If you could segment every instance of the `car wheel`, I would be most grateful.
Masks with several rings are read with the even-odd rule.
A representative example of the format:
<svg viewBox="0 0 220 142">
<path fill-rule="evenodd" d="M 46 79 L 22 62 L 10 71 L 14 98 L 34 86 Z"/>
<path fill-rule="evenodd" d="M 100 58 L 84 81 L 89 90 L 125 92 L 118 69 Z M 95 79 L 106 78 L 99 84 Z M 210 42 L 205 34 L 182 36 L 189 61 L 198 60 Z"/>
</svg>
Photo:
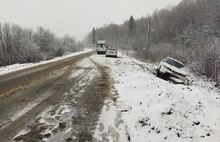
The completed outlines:
<svg viewBox="0 0 220 142">
<path fill-rule="evenodd" d="M 156 76 L 159 77 L 161 75 L 159 69 L 157 69 L 156 72 Z"/>
<path fill-rule="evenodd" d="M 161 66 L 156 70 L 156 76 L 159 77 L 161 76 L 161 74 L 160 70 Z"/>
</svg>

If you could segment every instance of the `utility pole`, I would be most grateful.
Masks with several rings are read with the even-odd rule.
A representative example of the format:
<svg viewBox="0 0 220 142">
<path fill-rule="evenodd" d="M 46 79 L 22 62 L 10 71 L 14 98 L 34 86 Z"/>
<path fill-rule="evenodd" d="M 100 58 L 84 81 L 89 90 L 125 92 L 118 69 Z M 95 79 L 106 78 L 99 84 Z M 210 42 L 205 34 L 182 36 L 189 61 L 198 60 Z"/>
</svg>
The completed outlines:
<svg viewBox="0 0 220 142">
<path fill-rule="evenodd" d="M 147 40 L 147 58 L 149 58 L 149 54 L 150 44 L 150 18 L 148 18 L 148 32 L 147 37 L 148 35 Z"/>
</svg>

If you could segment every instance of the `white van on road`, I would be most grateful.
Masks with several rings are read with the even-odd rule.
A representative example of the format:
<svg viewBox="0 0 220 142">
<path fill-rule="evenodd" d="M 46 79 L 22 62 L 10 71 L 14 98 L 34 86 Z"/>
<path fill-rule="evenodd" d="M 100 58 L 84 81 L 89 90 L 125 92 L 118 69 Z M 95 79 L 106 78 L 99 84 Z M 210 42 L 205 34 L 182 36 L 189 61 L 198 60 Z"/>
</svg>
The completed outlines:
<svg viewBox="0 0 220 142">
<path fill-rule="evenodd" d="M 105 54 L 107 49 L 107 46 L 105 40 L 98 40 L 98 42 L 96 48 L 97 54 Z"/>
</svg>

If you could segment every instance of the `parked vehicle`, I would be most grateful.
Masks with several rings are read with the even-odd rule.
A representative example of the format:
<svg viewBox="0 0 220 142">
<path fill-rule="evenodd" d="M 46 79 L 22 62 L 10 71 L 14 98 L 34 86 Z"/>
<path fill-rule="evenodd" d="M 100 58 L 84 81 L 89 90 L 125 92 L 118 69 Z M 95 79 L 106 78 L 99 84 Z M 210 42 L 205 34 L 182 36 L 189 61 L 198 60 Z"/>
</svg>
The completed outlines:
<svg viewBox="0 0 220 142">
<path fill-rule="evenodd" d="M 96 48 L 97 54 L 105 54 L 107 49 L 107 46 L 105 40 L 98 40 Z"/>
<path fill-rule="evenodd" d="M 184 82 L 186 78 L 186 73 L 184 68 L 184 64 L 177 60 L 170 57 L 166 57 L 168 58 L 164 59 L 161 61 L 157 70 L 157 76 L 164 75 L 162 76 L 169 77 L 174 77 L 179 79 Z"/>
<path fill-rule="evenodd" d="M 117 48 L 113 47 L 111 47 L 107 49 L 106 52 L 106 57 L 111 57 L 109 56 L 113 57 L 116 57 L 117 59 L 118 52 Z"/>
</svg>

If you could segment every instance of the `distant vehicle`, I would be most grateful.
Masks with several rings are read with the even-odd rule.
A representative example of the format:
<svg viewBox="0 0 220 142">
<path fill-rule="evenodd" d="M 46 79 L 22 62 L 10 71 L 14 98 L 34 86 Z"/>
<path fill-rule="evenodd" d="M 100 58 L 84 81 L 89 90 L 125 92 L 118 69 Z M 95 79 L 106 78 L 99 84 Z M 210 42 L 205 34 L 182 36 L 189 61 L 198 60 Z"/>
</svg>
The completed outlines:
<svg viewBox="0 0 220 142">
<path fill-rule="evenodd" d="M 113 57 L 116 57 L 116 59 L 118 55 L 118 51 L 117 48 L 113 47 L 111 47 L 107 49 L 106 52 L 106 57 L 111 57 L 109 56 Z"/>
<path fill-rule="evenodd" d="M 97 54 L 105 54 L 107 49 L 107 46 L 105 40 L 98 40 L 96 48 Z"/>
<path fill-rule="evenodd" d="M 168 58 L 164 59 L 161 61 L 157 70 L 157 76 L 164 75 L 162 76 L 169 77 L 174 77 L 178 79 L 179 79 L 184 82 L 186 78 L 186 73 L 184 68 L 184 64 L 177 60 L 170 57 L 166 57 Z"/>
</svg>

